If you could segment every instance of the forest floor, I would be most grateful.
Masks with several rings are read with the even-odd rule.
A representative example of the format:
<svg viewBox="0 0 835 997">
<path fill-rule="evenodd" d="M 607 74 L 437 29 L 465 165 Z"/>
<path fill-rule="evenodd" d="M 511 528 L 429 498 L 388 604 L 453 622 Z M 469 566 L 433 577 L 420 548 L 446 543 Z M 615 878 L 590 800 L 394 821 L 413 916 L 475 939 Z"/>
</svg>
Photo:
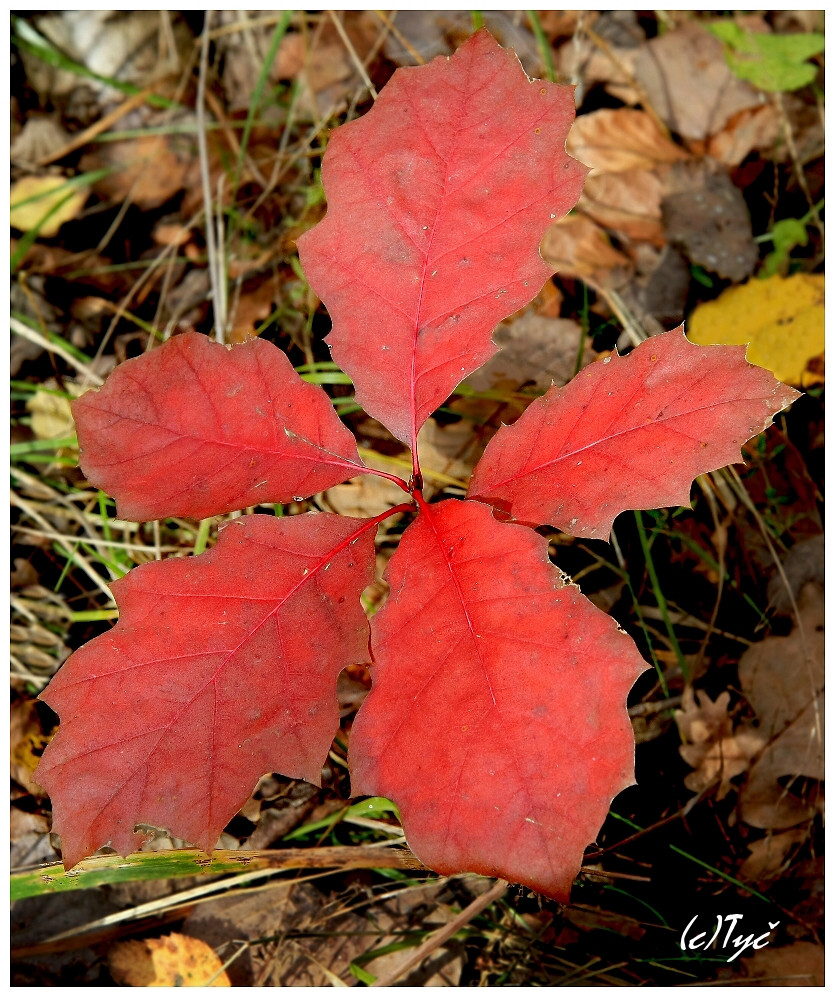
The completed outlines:
<svg viewBox="0 0 835 997">
<path fill-rule="evenodd" d="M 352 986 L 386 982 L 434 986 L 823 985 L 823 744 L 814 718 L 823 714 L 823 523 L 824 413 L 823 316 L 823 55 L 795 58 L 790 43 L 761 53 L 756 39 L 812 39 L 824 29 L 822 12 L 774 11 L 732 19 L 705 12 L 214 12 L 202 65 L 204 12 L 44 12 L 12 18 L 11 441 L 11 826 L 13 986 L 165 985 Z M 154 559 L 190 556 L 214 545 L 219 525 L 241 512 L 204 521 L 127 522 L 81 472 L 70 401 L 126 361 L 185 331 L 211 332 L 214 320 L 201 169 L 208 175 L 213 230 L 225 268 L 227 342 L 262 337 L 280 346 L 306 380 L 323 386 L 369 462 L 400 473 L 411 465 L 402 445 L 354 402 L 352 381 L 330 361 L 327 312 L 305 281 L 295 241 L 327 211 L 319 173 L 330 130 L 367 112 L 395 70 L 453 52 L 482 22 L 533 76 L 575 85 L 578 116 L 566 148 L 592 170 L 577 208 L 547 232 L 542 252 L 558 272 L 530 306 L 501 324 L 494 337 L 502 352 L 455 391 L 422 430 L 421 451 L 433 495 L 460 496 L 487 441 L 552 383 L 567 383 L 580 368 L 681 323 L 701 343 L 753 342 L 748 355 L 804 394 L 743 450 L 744 462 L 697 478 L 689 506 L 619 516 L 610 542 L 581 540 L 543 527 L 551 559 L 633 638 L 650 666 L 629 694 L 638 783 L 618 795 L 564 906 L 512 884 L 504 893 L 479 876 L 438 877 L 410 858 L 394 808 L 382 800 L 351 802 L 345 752 L 352 721 L 371 684 L 367 668 L 357 665 L 340 675 L 341 728 L 323 771 L 322 789 L 270 773 L 224 831 L 211 867 L 163 829 L 151 829 L 143 852 L 122 864 L 105 847 L 75 880 L 63 875 L 49 800 L 34 769 L 59 720 L 37 697 L 72 652 L 117 622 L 107 583 Z M 396 486 L 365 475 L 269 515 L 320 510 L 373 517 L 398 502 Z M 739 954 L 723 931 L 707 952 L 680 944 L 731 914 L 741 916 L 736 934 L 768 935 L 768 945 Z M 363 597 L 369 615 L 387 599 L 382 573 L 398 539 L 397 525 L 377 536 L 377 580 Z M 704 207 L 721 205 L 721 224 Z"/>
</svg>

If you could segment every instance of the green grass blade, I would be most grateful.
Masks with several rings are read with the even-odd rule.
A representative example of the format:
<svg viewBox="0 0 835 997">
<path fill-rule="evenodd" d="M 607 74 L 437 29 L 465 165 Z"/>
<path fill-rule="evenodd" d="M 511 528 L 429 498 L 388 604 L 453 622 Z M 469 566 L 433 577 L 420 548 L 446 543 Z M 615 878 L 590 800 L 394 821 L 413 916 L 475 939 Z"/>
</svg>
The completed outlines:
<svg viewBox="0 0 835 997">
<path fill-rule="evenodd" d="M 77 447 L 77 437 L 73 436 L 59 439 L 37 440 L 33 440 L 11 445 L 9 449 L 10 455 L 15 456 L 26 453 L 38 451 L 46 451 L 68 447 Z"/>
<path fill-rule="evenodd" d="M 10 877 L 11 900 L 51 893 L 62 893 L 113 883 L 197 876 L 212 876 L 264 869 L 365 868 L 424 870 L 422 864 L 407 849 L 352 846 L 341 846 L 336 848 L 300 848 L 256 851 L 238 850 L 217 850 L 210 856 L 197 849 L 180 849 L 132 853 L 124 858 L 118 855 L 100 855 L 85 859 L 68 872 L 58 863 L 12 873 Z"/>
<path fill-rule="evenodd" d="M 767 897 L 758 892 L 748 885 L 723 872 L 672 844 L 669 844 L 670 849 L 675 852 L 739 888 L 740 888 L 768 904 L 773 903 Z"/>
<path fill-rule="evenodd" d="M 10 260 L 10 270 L 12 274 L 16 272 L 24 257 L 37 238 L 42 228 L 49 219 L 57 213 L 60 208 L 74 196 L 74 191 L 69 191 L 66 195 L 54 204 L 43 216 L 34 227 L 25 233 L 19 241 L 16 249 Z"/>
<path fill-rule="evenodd" d="M 128 95 L 134 95 L 141 92 L 139 87 L 97 73 L 54 48 L 24 19 L 12 16 L 12 43 L 29 54 L 52 66 L 107 85 Z M 147 101 L 150 105 L 162 108 L 183 108 L 180 104 L 157 95 L 149 95 Z"/>
<path fill-rule="evenodd" d="M 65 191 L 71 191 L 77 188 L 92 185 L 109 175 L 126 168 L 124 165 L 116 167 L 110 167 L 92 171 L 70 178 L 58 187 L 50 188 L 13 203 L 9 206 L 15 209 Z"/>
<path fill-rule="evenodd" d="M 286 10 L 283 17 L 276 26 L 272 36 L 268 52 L 262 65 L 256 85 L 252 95 L 238 155 L 232 187 L 232 196 L 233 202 L 239 186 L 243 163 L 255 116 L 260 107 L 265 86 L 271 69 L 273 65 L 280 45 L 294 13 L 294 10 Z"/>
<path fill-rule="evenodd" d="M 72 623 L 87 622 L 94 622 L 114 620 L 119 618 L 119 609 L 102 609 L 104 610 L 81 611 L 72 613 L 70 618 Z"/>
<path fill-rule="evenodd" d="M 641 512 L 636 510 L 634 513 L 640 541 L 645 560 L 650 582 L 670 640 L 679 663 L 685 681 L 689 682 L 689 668 L 682 652 L 670 618 L 667 603 L 662 591 L 651 553 L 650 546 L 642 518 Z"/>
<path fill-rule="evenodd" d="M 205 552 L 208 540 L 210 530 L 213 520 L 210 518 L 199 521 L 200 522 L 194 548 L 193 555 L 199 555 Z"/>
<path fill-rule="evenodd" d="M 547 37 L 542 27 L 540 20 L 536 11 L 532 10 L 526 11 L 538 43 L 545 67 L 548 80 L 552 82 L 556 82 L 556 76 L 551 47 Z"/>
</svg>

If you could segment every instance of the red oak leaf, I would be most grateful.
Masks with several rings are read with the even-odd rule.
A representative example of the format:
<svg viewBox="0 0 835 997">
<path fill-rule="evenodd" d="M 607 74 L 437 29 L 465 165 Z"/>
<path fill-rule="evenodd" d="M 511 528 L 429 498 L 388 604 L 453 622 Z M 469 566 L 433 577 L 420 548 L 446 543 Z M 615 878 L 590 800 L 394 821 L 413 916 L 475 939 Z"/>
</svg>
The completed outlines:
<svg viewBox="0 0 835 997">
<path fill-rule="evenodd" d="M 75 651 L 41 696 L 61 717 L 59 732 L 45 751 L 36 776 L 53 800 L 55 831 L 61 835 L 66 868 L 108 842 L 125 856 L 143 841 L 133 828 L 139 823 L 162 827 L 207 851 L 213 848 L 223 827 L 242 806 L 263 773 L 275 771 L 320 785 L 321 769 L 340 721 L 335 683 L 342 667 L 368 660 L 368 627 L 359 594 L 374 578 L 374 520 L 359 520 L 323 514 L 285 518 L 250 516 L 234 519 L 221 533 L 217 546 L 204 555 L 145 564 L 112 585 L 122 616 L 114 629 Z"/>
<path fill-rule="evenodd" d="M 585 848 L 598 832 L 614 795 L 634 782 L 634 738 L 626 710 L 627 692 L 646 666 L 631 639 L 561 576 L 547 558 L 547 540 L 524 527 L 496 522 L 487 506 L 452 500 L 423 508 L 419 517 L 407 530 L 386 572 L 392 592 L 384 608 L 372 618 L 373 686 L 353 726 L 349 747 L 353 793 L 390 797 L 401 807 L 408 844 L 426 865 L 444 874 L 469 871 L 522 883 L 565 902 Z"/>
<path fill-rule="evenodd" d="M 398 69 L 368 115 L 335 130 L 330 139 L 321 174 L 329 205 L 326 219 L 298 240 L 300 259 L 313 289 L 326 304 L 334 324 L 329 340 L 335 361 L 353 378 L 358 402 L 414 451 L 417 430 L 460 382 L 497 352 L 490 337 L 498 322 L 533 299 L 552 272 L 537 251 L 546 227 L 576 204 L 587 170 L 565 153 L 564 143 L 574 116 L 573 89 L 527 78 L 515 54 L 500 47 L 484 29 L 468 40 L 450 59 L 438 57 L 425 67 Z"/>
<path fill-rule="evenodd" d="M 88 480 L 116 499 L 119 517 L 142 521 L 178 515 L 198 519 L 260 504 L 304 498 L 364 472 L 352 434 L 338 419 L 322 388 L 303 382 L 283 352 L 271 343 L 256 339 L 229 349 L 195 332 L 174 337 L 162 346 L 117 367 L 100 391 L 86 393 L 72 404 L 81 452 L 80 465 Z"/>
<path fill-rule="evenodd" d="M 685 339 L 682 328 L 651 338 L 624 357 L 616 355 L 588 366 L 564 388 L 553 387 L 532 405 L 514 425 L 502 428 L 490 443 L 473 476 L 467 497 L 491 503 L 523 523 L 534 525 L 548 523 L 572 535 L 608 540 L 614 519 L 622 511 L 689 504 L 691 483 L 696 476 L 741 460 L 740 446 L 771 424 L 772 416 L 800 396 L 798 392 L 776 380 L 770 372 L 745 361 L 745 346 L 696 346 Z"/>
</svg>

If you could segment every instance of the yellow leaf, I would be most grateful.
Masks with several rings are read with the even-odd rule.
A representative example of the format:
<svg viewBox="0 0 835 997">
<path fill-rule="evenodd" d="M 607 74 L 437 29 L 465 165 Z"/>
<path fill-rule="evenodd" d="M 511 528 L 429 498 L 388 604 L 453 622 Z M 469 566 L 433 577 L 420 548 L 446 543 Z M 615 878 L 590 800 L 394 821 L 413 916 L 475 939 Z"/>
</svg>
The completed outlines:
<svg viewBox="0 0 835 997">
<path fill-rule="evenodd" d="M 698 305 L 689 322 L 688 339 L 699 345 L 735 345 L 750 344 L 746 355 L 749 362 L 772 371 L 779 380 L 791 384 L 802 384 L 807 363 L 824 352 L 824 275 L 795 274 L 787 278 L 776 275 L 765 280 L 753 279 L 742 285 L 729 288 L 715 300 Z"/>
<path fill-rule="evenodd" d="M 86 186 L 73 189 L 66 187 L 67 180 L 61 176 L 27 176 L 13 185 L 10 194 L 10 225 L 24 232 L 34 229 L 57 204 L 61 205 L 42 225 L 39 232 L 41 236 L 48 238 L 55 236 L 64 223 L 76 217 L 86 202 L 89 190 Z"/>
<path fill-rule="evenodd" d="M 75 425 L 69 400 L 45 391 L 37 391 L 26 403 L 27 410 L 32 416 L 31 427 L 36 439 L 61 439 L 73 436 L 75 432 Z M 77 397 L 83 392 L 80 387 L 69 381 L 64 381 L 65 386 L 70 393 Z M 44 383 L 44 387 L 53 389 L 58 388 L 54 378 Z"/>
<path fill-rule="evenodd" d="M 108 953 L 108 965 L 114 980 L 120 985 L 150 987 L 203 987 L 221 970 L 222 962 L 213 949 L 202 940 L 179 934 L 173 933 L 160 939 L 133 940 L 118 942 L 112 945 Z M 231 983 L 226 973 L 222 970 L 210 986 L 219 987 L 230 987 Z"/>
</svg>

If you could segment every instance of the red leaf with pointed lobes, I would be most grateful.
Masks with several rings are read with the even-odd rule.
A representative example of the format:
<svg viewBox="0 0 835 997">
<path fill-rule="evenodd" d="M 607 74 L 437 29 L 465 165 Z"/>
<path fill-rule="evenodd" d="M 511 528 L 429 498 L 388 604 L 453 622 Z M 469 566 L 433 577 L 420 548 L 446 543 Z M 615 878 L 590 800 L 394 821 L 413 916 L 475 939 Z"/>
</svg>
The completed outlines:
<svg viewBox="0 0 835 997">
<path fill-rule="evenodd" d="M 199 519 L 260 504 L 304 498 L 364 472 L 352 433 L 342 425 L 323 389 L 300 380 L 285 354 L 271 343 L 257 339 L 229 349 L 197 333 L 186 333 L 116 368 L 100 391 L 84 393 L 73 405 L 81 452 L 80 465 L 88 480 L 116 499 L 120 518 L 143 521 L 178 516 Z"/>
<path fill-rule="evenodd" d="M 445 874 L 469 871 L 519 882 L 565 902 L 586 846 L 595 838 L 615 794 L 634 782 L 634 741 L 625 698 L 638 675 L 647 667 L 632 641 L 609 616 L 594 607 L 547 559 L 547 540 L 524 527 L 496 522 L 486 505 L 452 500 L 426 507 L 406 532 L 386 571 L 392 592 L 384 608 L 372 618 L 373 686 L 351 730 L 350 755 L 353 794 L 386 796 L 401 808 L 408 844 L 427 866 Z"/>
<path fill-rule="evenodd" d="M 499 322 L 533 299 L 553 272 L 537 250 L 545 229 L 577 202 L 587 170 L 565 153 L 565 139 L 575 115 L 573 89 L 527 78 L 515 54 L 498 46 L 485 29 L 471 37 L 450 59 L 438 57 L 425 67 L 397 69 L 368 115 L 334 130 L 323 163 L 322 178 L 329 205 L 326 219 L 298 240 L 300 259 L 312 287 L 329 309 L 334 328 L 329 338 L 334 359 L 353 379 L 359 404 L 413 450 L 418 428 L 466 376 L 485 363 L 497 351 L 490 337 Z"/>
<path fill-rule="evenodd" d="M 683 327 L 647 340 L 625 357 L 613 356 L 588 366 L 564 388 L 553 387 L 532 405 L 514 425 L 502 428 L 489 444 L 471 479 L 468 497 L 490 503 L 530 526 L 548 523 L 571 535 L 608 540 L 614 518 L 622 511 L 689 504 L 691 483 L 696 476 L 741 460 L 740 446 L 770 425 L 774 414 L 792 403 L 800 394 L 745 360 L 745 346 L 695 346 L 684 337 Z"/>
<path fill-rule="evenodd" d="M 36 776 L 54 803 L 54 830 L 61 835 L 67 869 L 108 842 L 125 856 L 143 841 L 133 830 L 137 822 L 161 827 L 209 852 L 223 828 L 243 804 L 263 773 L 274 771 L 320 785 L 321 769 L 340 721 L 335 684 L 341 668 L 368 660 L 368 626 L 359 595 L 374 578 L 374 527 L 377 522 L 323 514 L 280 519 L 252 515 L 233 520 L 222 532 L 215 548 L 201 556 L 143 564 L 112 585 L 122 615 L 116 627 L 74 653 L 41 696 L 60 715 L 60 730 L 45 752 Z"/>
</svg>

